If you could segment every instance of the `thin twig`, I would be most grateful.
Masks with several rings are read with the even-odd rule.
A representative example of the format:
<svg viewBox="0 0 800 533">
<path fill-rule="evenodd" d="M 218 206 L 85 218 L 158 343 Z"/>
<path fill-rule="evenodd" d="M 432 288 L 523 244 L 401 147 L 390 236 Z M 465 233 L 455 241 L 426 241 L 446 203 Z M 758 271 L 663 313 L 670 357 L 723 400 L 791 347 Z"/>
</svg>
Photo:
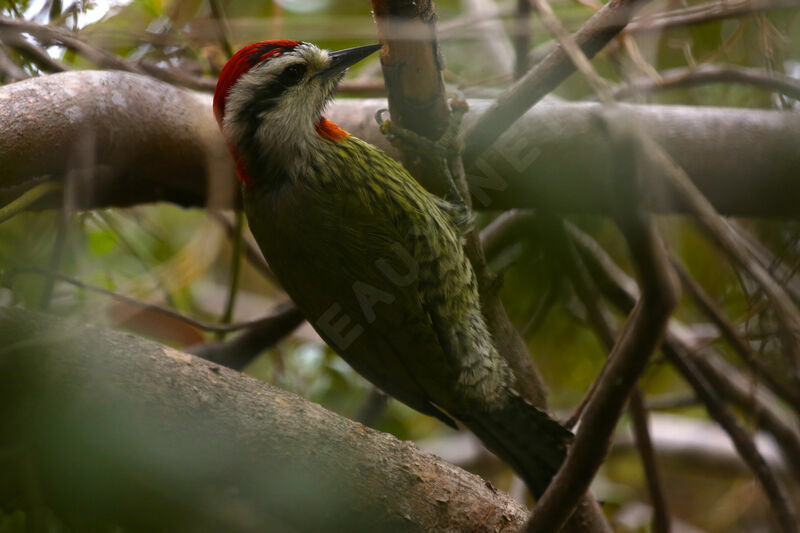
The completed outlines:
<svg viewBox="0 0 800 533">
<path fill-rule="evenodd" d="M 466 18 L 476 14 L 480 17 L 472 29 L 476 32 L 475 48 L 480 51 L 482 63 L 485 63 L 484 72 L 490 74 L 510 76 L 514 68 L 514 45 L 509 38 L 506 27 L 497 15 L 500 8 L 495 0 L 463 0 L 461 1 Z M 438 35 L 440 39 L 446 39 L 443 33 L 439 31 Z"/>
<path fill-rule="evenodd" d="M 797 339 L 796 328 L 800 327 L 800 313 L 787 293 L 746 247 L 731 225 L 722 218 L 689 178 L 681 167 L 677 165 L 667 153 L 647 136 L 643 136 L 642 145 L 648 156 L 652 169 L 661 175 L 696 216 L 698 221 L 708 236 L 738 264 L 762 289 L 772 304 L 781 330 L 780 338 L 786 355 L 793 363 L 795 374 L 800 367 L 800 344 Z M 800 383 L 800 376 L 794 374 L 793 378 Z"/>
<path fill-rule="evenodd" d="M 158 66 L 148 59 L 142 59 L 138 64 L 148 75 L 171 84 L 205 92 L 214 92 L 216 85 L 216 79 L 208 76 L 197 76 L 178 68 L 164 67 Z"/>
<path fill-rule="evenodd" d="M 209 4 L 211 11 L 219 32 L 219 40 L 226 55 L 229 58 L 233 56 L 234 50 L 231 44 L 230 33 L 223 10 L 220 0 L 209 0 Z"/>
<path fill-rule="evenodd" d="M 46 271 L 52 273 L 57 273 L 63 260 L 64 251 L 68 238 L 68 232 L 72 210 L 65 200 L 56 215 L 55 221 L 56 229 L 53 244 L 50 252 L 49 267 Z M 49 308 L 51 301 L 56 279 L 55 275 L 46 275 L 39 302 L 39 309 L 45 312 Z"/>
<path fill-rule="evenodd" d="M 775 474 L 766 462 L 745 429 L 738 422 L 736 418 L 719 398 L 710 383 L 697 368 L 693 361 L 671 347 L 665 346 L 663 351 L 669 360 L 682 374 L 705 404 L 709 414 L 729 435 L 738 453 L 749 466 L 762 486 L 777 517 L 782 531 L 786 533 L 797 533 L 798 518 L 792 506 L 788 491 L 783 483 Z"/>
<path fill-rule="evenodd" d="M 754 393 L 751 376 L 743 374 L 718 355 L 707 351 L 701 354 L 688 349 L 685 343 L 681 343 L 679 338 L 670 335 L 669 343 L 673 344 L 675 349 L 687 355 L 720 396 L 754 419 L 757 425 L 772 435 L 797 478 L 800 479 L 800 436 L 793 420 L 787 419 L 783 412 L 775 408 L 778 403 L 777 398 L 763 389 Z"/>
<path fill-rule="evenodd" d="M 524 338 L 530 334 L 537 331 L 544 321 L 550 310 L 557 301 L 558 292 L 551 284 L 546 288 L 545 293 L 527 321 L 519 330 L 521 336 Z M 571 428 L 567 425 L 566 427 Z"/>
<path fill-rule="evenodd" d="M 782 283 L 787 291 L 795 301 L 800 302 L 800 283 L 794 277 L 795 272 L 784 266 L 779 258 L 774 253 L 755 237 L 735 219 L 730 219 L 729 223 L 741 240 L 742 244 L 750 250 L 750 251 L 763 266 L 775 272 L 776 277 L 782 281 Z"/>
<path fill-rule="evenodd" d="M 513 79 L 517 80 L 523 76 L 529 67 L 529 55 L 532 35 L 531 22 L 531 0 L 517 0 L 514 21 L 514 25 L 515 31 L 512 39 L 514 50 L 515 61 L 514 64 Z"/>
<path fill-rule="evenodd" d="M 796 412 L 800 413 L 800 391 L 784 384 L 761 362 L 759 356 L 753 351 L 745 340 L 741 337 L 722 311 L 706 292 L 690 275 L 682 264 L 673 257 L 671 259 L 673 266 L 678 274 L 684 287 L 698 308 L 714 323 L 733 349 L 739 354 L 742 361 L 758 376 L 765 381 L 773 392 L 784 400 L 792 405 Z"/>
<path fill-rule="evenodd" d="M 677 88 L 693 87 L 713 83 L 735 83 L 755 86 L 770 91 L 786 95 L 800 101 L 800 80 L 775 72 L 769 73 L 762 69 L 727 65 L 715 65 L 705 64 L 691 68 L 683 68 L 667 70 L 659 73 L 661 80 L 644 79 L 634 80 L 612 89 L 613 96 L 618 99 L 625 98 L 641 94 L 654 93 Z"/>
<path fill-rule="evenodd" d="M 641 460 L 653 508 L 652 529 L 653 533 L 669 533 L 671 528 L 671 520 L 656 461 L 655 452 L 648 426 L 648 416 L 641 390 L 637 388 L 633 392 L 628 406 L 632 419 L 635 439 Z"/>
<path fill-rule="evenodd" d="M 761 426 L 772 434 L 786 456 L 790 458 L 800 473 L 800 436 L 789 421 L 785 421 L 778 407 L 779 402 L 775 396 L 763 394 L 753 395 L 748 380 L 722 358 L 719 354 L 707 349 L 702 356 L 696 354 L 701 347 L 696 339 L 689 337 L 690 333 L 688 328 L 673 320 L 668 327 L 668 331 L 664 343 L 689 356 L 719 392 L 745 412 L 759 419 Z M 609 301 L 622 312 L 631 312 L 638 298 L 638 287 L 613 261 L 596 241 L 572 225 L 567 224 L 567 230 L 580 252 L 595 281 Z M 650 409 L 665 407 L 654 405 Z M 676 407 L 670 401 L 670 407 Z"/>
<path fill-rule="evenodd" d="M 713 2 L 708 2 L 690 7 L 636 17 L 624 31 L 629 32 L 643 32 L 658 31 L 673 27 L 681 27 L 712 22 L 729 18 L 746 16 L 755 13 L 771 10 L 800 7 L 800 0 L 721 0 Z"/>
<path fill-rule="evenodd" d="M 697 365 L 697 360 L 691 356 L 692 352 L 681 339 L 673 324 L 669 328 L 662 348 L 665 354 L 688 381 L 701 401 L 705 404 L 710 416 L 729 434 L 740 454 L 764 488 L 782 523 L 788 526 L 788 519 L 794 513 L 784 497 L 786 491 L 780 480 L 776 478 L 736 419 L 718 398 L 714 388 Z M 601 249 L 592 245 L 589 237 L 573 227 L 567 228 L 587 258 L 592 261 L 588 265 L 595 280 L 612 303 L 624 312 L 633 309 L 637 301 L 638 290 L 631 288 L 632 282 Z M 789 450 L 789 457 L 797 456 L 795 450 L 800 449 L 796 435 L 790 427 L 784 424 L 776 417 L 762 419 L 779 425 L 765 426 L 775 437 L 784 450 Z M 746 410 L 753 399 L 745 391 L 739 391 L 737 403 Z M 769 411 L 772 406 L 762 405 L 759 410 Z M 725 380 L 725 376 L 719 376 L 719 380 Z M 787 531 L 795 531 L 794 526 Z"/>
<path fill-rule="evenodd" d="M 0 76 L 5 82 L 10 83 L 23 80 L 29 77 L 27 73 L 18 65 L 10 57 L 3 48 L 0 48 Z"/>
<path fill-rule="evenodd" d="M 88 284 L 81 281 L 59 273 L 36 267 L 17 267 L 8 270 L 5 274 L 5 279 L 10 279 L 17 275 L 29 273 L 45 276 L 49 276 L 55 279 L 89 291 L 108 296 L 116 300 L 122 301 L 145 311 L 150 311 L 170 317 L 202 330 L 213 332 L 230 332 L 248 328 L 257 323 L 262 319 L 238 323 L 226 324 L 214 324 L 192 318 L 171 309 L 149 303 L 99 287 Z"/>
<path fill-rule="evenodd" d="M 7 35 L 13 32 L 30 34 L 38 40 L 48 43 L 57 43 L 76 52 L 99 67 L 148 75 L 166 82 L 206 91 L 213 91 L 216 82 L 210 78 L 197 77 L 175 68 L 161 68 L 147 62 L 137 63 L 129 61 L 83 40 L 76 34 L 62 28 L 48 25 L 41 25 L 30 21 L 5 17 L 0 16 L 0 33 Z M 45 64 L 47 54 L 36 56 L 36 63 L 45 65 L 45 70 L 52 71 L 63 70 L 67 68 L 52 60 Z M 27 46 L 25 52 L 35 52 L 37 47 Z M 24 39 L 18 42 L 21 46 Z"/>
<path fill-rule="evenodd" d="M 230 269 L 231 275 L 226 303 L 224 311 L 220 321 L 223 325 L 231 322 L 232 317 L 238 291 L 241 268 L 242 249 L 244 226 L 244 214 L 241 210 L 237 210 L 235 216 L 235 225 L 233 231 L 231 257 L 231 265 Z M 221 331 L 218 335 L 218 340 L 224 339 L 225 334 Z"/>
<path fill-rule="evenodd" d="M 203 358 L 233 369 L 240 370 L 244 369 L 253 359 L 266 350 L 271 348 L 294 331 L 305 319 L 301 311 L 289 300 L 274 307 L 268 315 L 258 320 L 250 322 L 241 334 L 229 340 L 201 344 L 187 348 L 188 352 Z"/>
<path fill-rule="evenodd" d="M 658 411 L 679 409 L 698 406 L 700 404 L 700 400 L 693 394 L 682 394 L 678 395 L 674 394 L 664 394 L 666 395 L 648 398 L 644 408 L 649 411 Z"/>
<path fill-rule="evenodd" d="M 556 87 L 574 71 L 575 67 L 562 45 L 559 45 L 500 96 L 472 126 L 465 134 L 465 166 L 470 167 L 485 150 L 523 114 Z M 574 41 L 587 57 L 591 58 L 625 27 L 637 8 L 644 4 L 644 0 L 612 0 L 583 24 L 573 36 Z"/>
<path fill-rule="evenodd" d="M 4 206 L 0 207 L 0 224 L 20 213 L 25 211 L 31 206 L 43 197 L 50 193 L 62 190 L 62 183 L 53 181 L 48 181 L 39 184 L 28 190 L 17 198 Z"/>
<path fill-rule="evenodd" d="M 575 66 L 584 76 L 601 101 L 608 104 L 613 101 L 611 93 L 607 82 L 601 78 L 591 64 L 588 58 L 578 45 L 575 39 L 568 33 L 555 14 L 547 0 L 532 0 L 543 23 L 558 42 Z"/>
<path fill-rule="evenodd" d="M 366 79 L 362 80 L 344 81 L 337 86 L 337 94 L 349 94 L 362 96 L 366 97 L 371 96 L 386 96 L 387 93 L 385 85 L 382 79 L 378 80 Z"/>
<path fill-rule="evenodd" d="M 88 44 L 72 32 L 62 28 L 46 25 L 42 25 L 25 20 L 0 17 L 0 28 L 4 33 L 8 31 L 25 32 L 40 40 L 48 42 L 57 42 L 81 55 L 98 66 L 113 69 L 145 74 L 144 70 L 137 65 L 102 49 Z"/>
<path fill-rule="evenodd" d="M 278 284 L 277 278 L 264 258 L 260 249 L 250 233 L 248 231 L 243 237 L 244 251 L 245 257 L 252 266 L 267 279 L 273 283 Z M 234 239 L 235 231 L 235 221 L 232 221 L 228 215 L 220 212 L 215 211 L 211 213 L 212 218 L 222 226 L 230 239 Z"/>
<path fill-rule="evenodd" d="M 389 396 L 378 388 L 373 386 L 364 400 L 357 413 L 354 420 L 368 427 L 374 427 L 380 416 L 384 412 L 389 400 Z"/>
<path fill-rule="evenodd" d="M 43 49 L 21 35 L 10 31 L 0 31 L 0 40 L 17 51 L 43 71 L 50 73 L 62 72 L 70 69 L 67 66 L 52 57 Z"/>
<path fill-rule="evenodd" d="M 601 296 L 591 279 L 590 275 L 566 231 L 563 220 L 551 218 L 550 226 L 564 263 L 567 267 L 574 288 L 585 308 L 588 321 L 601 341 L 609 351 L 613 350 L 617 337 L 612 321 L 607 311 L 601 304 Z M 654 510 L 653 521 L 653 531 L 657 533 L 668 533 L 670 528 L 670 517 L 655 458 L 655 454 L 649 432 L 643 394 L 639 388 L 635 387 L 629 400 L 628 409 L 632 414 L 634 432 Z M 606 364 L 586 395 L 584 401 L 570 421 L 573 427 L 577 422 L 583 407 L 589 402 L 604 376 L 604 372 L 610 365 Z"/>
</svg>

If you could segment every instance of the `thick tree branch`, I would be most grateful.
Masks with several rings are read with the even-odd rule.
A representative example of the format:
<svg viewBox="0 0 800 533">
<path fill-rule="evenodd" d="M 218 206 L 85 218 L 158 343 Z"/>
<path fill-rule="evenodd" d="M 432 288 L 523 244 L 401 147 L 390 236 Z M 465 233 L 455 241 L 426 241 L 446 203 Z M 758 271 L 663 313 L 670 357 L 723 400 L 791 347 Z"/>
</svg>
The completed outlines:
<svg viewBox="0 0 800 533">
<path fill-rule="evenodd" d="M 92 521 L 109 522 L 142 530 L 243 531 L 378 531 L 419 532 L 446 529 L 457 531 L 518 531 L 527 510 L 480 479 L 388 435 L 373 431 L 295 396 L 209 362 L 133 336 L 18 309 L 0 308 L 0 426 L 0 444 L 32 459 L 41 470 L 37 478 L 46 504 L 65 517 L 80 517 L 87 529 Z M 14 465 L 5 465 L 3 483 L 13 480 Z"/>
<path fill-rule="evenodd" d="M 42 77 L 0 87 L 0 120 L 6 134 L 0 137 L 0 205 L 4 205 L 44 179 L 63 177 L 77 142 L 90 142 L 95 148 L 95 165 L 77 172 L 76 207 L 93 208 L 165 201 L 187 206 L 231 206 L 238 193 L 228 153 L 210 110 L 210 98 L 139 76 L 118 72 L 82 71 Z M 621 106 L 631 120 L 645 124 L 649 133 L 679 164 L 720 213 L 730 215 L 769 216 L 799 215 L 800 174 L 800 115 L 767 111 L 669 106 Z M 540 105 L 527 113 L 474 166 L 466 168 L 476 208 L 547 207 L 553 211 L 611 213 L 618 184 L 610 156 L 594 118 L 601 107 L 595 104 Z M 381 100 L 340 100 L 330 108 L 328 116 L 352 133 L 394 153 L 373 122 L 374 111 L 387 104 Z M 647 205 L 661 212 L 686 211 L 686 203 L 669 191 L 652 190 Z M 487 102 L 470 101 L 472 110 L 464 119 L 470 124 L 486 109 Z M 425 183 L 430 189 L 446 192 L 444 183 Z M 39 206 L 60 206 L 59 197 Z"/>
</svg>

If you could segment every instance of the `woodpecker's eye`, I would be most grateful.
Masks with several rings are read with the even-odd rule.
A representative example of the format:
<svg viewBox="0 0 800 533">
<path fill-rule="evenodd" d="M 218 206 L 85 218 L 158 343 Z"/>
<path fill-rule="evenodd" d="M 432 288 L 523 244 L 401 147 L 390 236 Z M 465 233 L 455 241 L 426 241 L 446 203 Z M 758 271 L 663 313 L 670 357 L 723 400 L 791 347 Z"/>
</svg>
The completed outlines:
<svg viewBox="0 0 800 533">
<path fill-rule="evenodd" d="M 303 77 L 306 71 L 305 65 L 301 64 L 293 64 L 284 69 L 278 77 L 278 81 L 285 87 L 289 87 L 297 84 Z"/>
</svg>

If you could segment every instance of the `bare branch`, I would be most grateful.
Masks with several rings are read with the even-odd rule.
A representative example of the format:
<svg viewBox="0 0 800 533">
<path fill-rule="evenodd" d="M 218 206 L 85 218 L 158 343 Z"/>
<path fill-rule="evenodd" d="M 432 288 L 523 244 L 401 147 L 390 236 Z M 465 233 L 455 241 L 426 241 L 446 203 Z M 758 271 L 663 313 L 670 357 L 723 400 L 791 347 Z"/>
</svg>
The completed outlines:
<svg viewBox="0 0 800 533">
<path fill-rule="evenodd" d="M 479 478 L 419 450 L 414 445 L 357 424 L 298 397 L 238 373 L 178 351 L 125 334 L 16 309 L 0 308 L 0 366 L 0 403 L 3 407 L 0 428 L 5 444 L 29 453 L 37 464 L 58 465 L 37 476 L 46 506 L 70 516 L 80 516 L 87 530 L 95 519 L 138 530 L 229 531 L 328 531 L 421 533 L 445 527 L 460 531 L 518 532 L 527 510 Z M 14 482 L 15 465 L 6 464 L 2 483 Z M 17 494 L 4 486 L 3 495 Z"/>
<path fill-rule="evenodd" d="M 184 315 L 172 309 L 146 302 L 141 301 L 134 298 L 99 287 L 94 286 L 54 271 L 33 267 L 19 267 L 8 269 L 4 274 L 6 279 L 10 280 L 17 275 L 31 273 L 43 276 L 75 286 L 85 290 L 105 295 L 115 300 L 121 301 L 143 311 L 148 311 L 172 318 L 196 328 L 206 331 L 220 333 L 224 333 L 246 329 L 256 326 L 263 325 L 264 320 L 269 320 L 269 316 L 261 319 L 239 323 L 213 324 Z"/>
<path fill-rule="evenodd" d="M 577 40 L 569 34 L 555 14 L 547 0 L 532 0 L 542 21 L 549 31 L 556 39 L 575 67 L 584 77 L 603 103 L 608 104 L 613 102 L 607 82 L 601 78 L 591 64 L 589 59 L 578 44 Z"/>
<path fill-rule="evenodd" d="M 559 246 L 563 261 L 567 268 L 574 287 L 586 310 L 587 320 L 608 350 L 612 351 L 617 340 L 617 335 L 611 319 L 601 302 L 601 298 L 581 257 L 573 245 L 561 219 L 552 221 L 555 242 Z M 641 458 L 646 480 L 654 510 L 653 519 L 653 530 L 657 533 L 670 533 L 670 517 L 655 458 L 655 454 L 648 427 L 648 417 L 643 394 L 637 386 L 632 392 L 627 408 L 631 413 L 636 444 Z M 606 365 L 587 392 L 584 401 L 568 423 L 568 427 L 574 426 L 586 405 L 591 400 L 608 366 Z"/>
<path fill-rule="evenodd" d="M 651 355 L 660 343 L 670 315 L 677 302 L 676 286 L 671 273 L 664 248 L 654 230 L 651 221 L 639 208 L 635 168 L 636 140 L 630 127 L 609 125 L 613 150 L 619 165 L 618 171 L 629 184 L 619 200 L 618 224 L 625 236 L 643 288 L 642 294 L 598 379 L 597 387 L 587 406 L 573 444 L 563 465 L 540 500 L 526 526 L 525 532 L 556 532 L 570 515 L 576 502 L 584 494 L 606 455 L 618 419 Z"/>
<path fill-rule="evenodd" d="M 0 31 L 0 41 L 15 49 L 25 57 L 34 63 L 45 72 L 52 73 L 63 72 L 69 70 L 65 65 L 51 57 L 45 50 L 30 41 L 19 34 L 12 31 Z"/>
<path fill-rule="evenodd" d="M 763 488 L 778 519 L 782 531 L 786 533 L 795 533 L 797 529 L 798 519 L 787 490 L 783 483 L 774 473 L 764 459 L 745 429 L 739 425 L 735 417 L 719 398 L 710 383 L 697 368 L 693 361 L 670 345 L 665 345 L 664 353 L 672 363 L 682 374 L 705 404 L 709 414 L 730 436 L 739 454 L 750 467 Z"/>
<path fill-rule="evenodd" d="M 244 330 L 241 334 L 230 340 L 202 344 L 187 348 L 187 352 L 235 370 L 242 370 L 258 355 L 270 348 L 289 335 L 306 319 L 293 302 L 285 302 L 275 307 L 270 314 L 263 318 L 249 323 L 243 328 L 237 328 Z"/>
<path fill-rule="evenodd" d="M 72 32 L 62 28 L 46 25 L 41 25 L 27 20 L 4 17 L 0 16 L 0 32 L 7 36 L 13 32 L 20 33 L 27 33 L 39 40 L 50 43 L 58 43 L 74 51 L 99 67 L 153 76 L 169 83 L 173 83 L 200 90 L 213 90 L 216 84 L 215 80 L 197 77 L 175 68 L 161 68 L 147 62 L 140 64 L 129 61 L 98 47 L 91 45 Z M 51 59 L 47 61 L 45 57 L 49 58 L 45 51 L 44 55 L 37 53 L 35 59 L 45 65 L 47 71 L 54 71 L 63 70 L 63 66 Z M 36 52 L 35 47 L 25 46 L 24 51 L 29 52 Z M 23 45 L 24 39 L 19 38 L 16 45 Z M 13 40 L 9 44 L 15 45 Z"/>
<path fill-rule="evenodd" d="M 143 74 L 143 70 L 136 65 L 106 51 L 88 44 L 73 33 L 65 29 L 52 26 L 42 25 L 22 19 L 17 19 L 0 16 L 0 31 L 7 32 L 14 31 L 20 33 L 27 33 L 40 40 L 59 43 L 73 50 L 98 66 L 113 69 Z"/>
<path fill-rule="evenodd" d="M 558 46 L 499 97 L 465 134 L 465 165 L 469 167 L 517 120 L 532 106 L 548 94 L 573 72 L 575 68 L 563 46 Z M 645 2 L 638 0 L 612 0 L 586 22 L 573 36 L 574 41 L 590 59 L 599 51 L 616 35 L 623 29 L 633 15 L 635 9 Z"/>
<path fill-rule="evenodd" d="M 654 93 L 676 88 L 693 87 L 713 83 L 735 83 L 749 85 L 785 95 L 800 101 L 800 80 L 775 72 L 768 72 L 763 69 L 725 65 L 702 64 L 696 67 L 675 69 L 660 72 L 661 81 L 654 81 L 650 79 L 635 80 L 613 89 L 612 95 L 616 98 L 621 99 L 643 94 Z"/>
<path fill-rule="evenodd" d="M 755 13 L 771 10 L 800 7 L 800 1 L 796 0 L 722 0 L 713 2 L 708 2 L 686 8 L 646 15 L 635 18 L 625 30 L 627 32 L 640 32 L 659 31 L 667 28 L 687 26 L 711 22 L 730 18 L 746 16 Z"/>
<path fill-rule="evenodd" d="M 239 192 L 227 150 L 211 113 L 209 97 L 122 72 L 82 71 L 35 78 L 0 87 L 0 121 L 12 134 L 0 136 L 0 205 L 6 204 L 49 175 L 56 180 L 67 171 L 74 143 L 88 137 L 95 147 L 95 167 L 83 169 L 76 180 L 78 209 L 167 201 L 186 206 L 232 207 Z M 797 215 L 800 211 L 800 180 L 795 179 L 800 169 L 800 114 L 752 110 L 620 105 L 633 120 L 643 123 L 721 213 L 748 216 Z M 594 117 L 600 108 L 597 104 L 539 105 L 525 115 L 472 167 L 466 168 L 476 208 L 546 207 L 557 212 L 611 213 L 618 184 L 609 152 Z M 395 153 L 374 125 L 373 115 L 386 101 L 341 99 L 329 108 L 329 118 L 362 139 Z M 664 212 L 686 211 L 686 202 L 668 191 L 654 189 L 648 197 L 648 207 Z M 488 107 L 486 101 L 474 100 L 464 122 L 471 123 Z M 447 190 L 445 183 L 425 182 L 431 190 Z M 59 197 L 36 207 L 59 206 Z M 756 149 L 761 157 L 750 156 Z"/>
<path fill-rule="evenodd" d="M 515 62 L 513 71 L 514 81 L 519 79 L 529 70 L 529 57 L 532 31 L 531 26 L 531 0 L 517 0 L 514 21 L 514 26 L 515 30 L 512 41 L 513 41 Z"/>
<path fill-rule="evenodd" d="M 629 409 L 632 419 L 636 444 L 641 459 L 650 496 L 654 511 L 653 520 L 653 533 L 669 533 L 671 529 L 671 519 L 660 477 L 655 455 L 655 451 L 648 426 L 648 415 L 641 390 L 637 388 L 632 394 L 629 404 Z"/>
<path fill-rule="evenodd" d="M 772 371 L 760 361 L 760 357 L 739 334 L 736 329 L 725 316 L 723 312 L 705 291 L 690 275 L 679 261 L 673 257 L 671 261 L 679 276 L 684 287 L 693 300 L 695 304 L 717 327 L 727 341 L 739 355 L 742 361 L 758 376 L 768 384 L 771 390 L 785 401 L 791 404 L 796 412 L 800 413 L 800 391 L 788 385 L 783 383 L 774 376 Z"/>
<path fill-rule="evenodd" d="M 701 356 L 697 354 L 697 342 L 688 334 L 689 329 L 673 319 L 669 325 L 664 345 L 690 358 L 720 394 L 757 420 L 761 426 L 772 434 L 784 453 L 800 476 L 800 436 L 793 426 L 793 422 L 785 420 L 779 409 L 779 402 L 777 398 L 763 390 L 757 396 L 752 393 L 751 380 L 742 375 L 721 356 L 707 348 Z M 594 279 L 608 300 L 622 312 L 631 312 L 638 298 L 638 286 L 613 261 L 596 241 L 572 225 L 568 225 L 567 230 L 578 246 L 582 256 Z"/>
<path fill-rule="evenodd" d="M 3 48 L 0 48 L 0 79 L 7 83 L 11 83 L 29 78 L 28 74 L 10 58 Z"/>
<path fill-rule="evenodd" d="M 664 353 L 682 374 L 705 405 L 710 416 L 728 433 L 740 455 L 762 485 L 785 531 L 793 531 L 796 520 L 783 483 L 776 477 L 756 448 L 746 431 L 740 426 L 735 417 L 719 399 L 716 390 L 708 380 L 708 376 L 698 365 L 700 358 L 694 357 L 691 349 L 687 347 L 676 327 L 673 323 L 669 328 L 663 346 Z M 592 275 L 599 274 L 598 285 L 608 290 L 607 297 L 624 312 L 635 307 L 638 291 L 631 291 L 631 282 L 619 268 L 602 252 L 596 246 L 583 246 L 591 242 L 575 228 L 570 228 L 570 232 L 592 263 Z M 776 415 L 762 418 L 766 428 L 772 433 L 796 468 L 798 436 L 790 426 L 784 423 Z M 731 386 L 729 380 L 724 389 L 731 392 L 737 404 L 747 410 L 751 410 L 754 400 L 752 396 Z M 758 402 L 757 412 L 771 412 L 771 405 Z M 721 374 L 716 380 L 727 381 Z"/>
<path fill-rule="evenodd" d="M 652 162 L 668 185 L 689 205 L 706 234 L 721 248 L 760 286 L 773 306 L 781 331 L 780 337 L 786 357 L 789 359 L 795 382 L 800 384 L 800 342 L 797 337 L 797 332 L 800 327 L 800 312 L 786 292 L 743 243 L 733 227 L 724 220 L 691 181 L 683 170 L 656 144 L 645 136 L 642 141 Z"/>
</svg>

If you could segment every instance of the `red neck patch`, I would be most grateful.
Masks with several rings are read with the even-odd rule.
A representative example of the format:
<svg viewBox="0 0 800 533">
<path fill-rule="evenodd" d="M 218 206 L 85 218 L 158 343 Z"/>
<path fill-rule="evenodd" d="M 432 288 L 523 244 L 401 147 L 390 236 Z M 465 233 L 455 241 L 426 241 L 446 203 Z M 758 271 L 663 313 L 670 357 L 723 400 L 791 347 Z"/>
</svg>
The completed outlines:
<svg viewBox="0 0 800 533">
<path fill-rule="evenodd" d="M 246 170 L 245 170 L 243 162 L 241 158 L 234 147 L 230 145 L 227 145 L 234 161 L 237 175 L 237 177 L 241 183 L 242 183 L 246 186 L 249 186 L 253 184 L 252 178 Z"/>
<path fill-rule="evenodd" d="M 344 130 L 336 124 L 322 117 L 316 125 L 315 128 L 318 134 L 322 137 L 333 142 L 341 142 L 351 134 Z"/>
</svg>

